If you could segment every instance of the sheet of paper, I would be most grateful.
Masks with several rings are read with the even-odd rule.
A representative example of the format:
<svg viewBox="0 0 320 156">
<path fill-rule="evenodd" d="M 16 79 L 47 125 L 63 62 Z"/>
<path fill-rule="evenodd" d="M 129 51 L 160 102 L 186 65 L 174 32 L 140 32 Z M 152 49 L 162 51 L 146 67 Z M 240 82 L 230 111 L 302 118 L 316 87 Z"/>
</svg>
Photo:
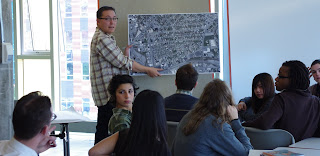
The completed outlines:
<svg viewBox="0 0 320 156">
<path fill-rule="evenodd" d="M 271 150 L 255 150 L 253 149 L 249 151 L 249 156 L 260 156 L 260 154 L 262 154 L 264 152 L 273 151 Z"/>
<path fill-rule="evenodd" d="M 320 154 L 320 150 L 308 149 L 295 148 L 285 147 L 279 147 L 273 150 L 280 150 L 285 149 L 292 152 L 303 154 L 305 156 L 319 156 Z"/>
<path fill-rule="evenodd" d="M 68 123 L 83 122 L 93 122 L 93 121 L 86 117 L 82 115 L 75 111 L 73 107 L 71 107 L 67 109 L 62 111 L 54 112 L 57 116 L 57 118 L 56 119 L 52 121 L 52 124 Z"/>
</svg>

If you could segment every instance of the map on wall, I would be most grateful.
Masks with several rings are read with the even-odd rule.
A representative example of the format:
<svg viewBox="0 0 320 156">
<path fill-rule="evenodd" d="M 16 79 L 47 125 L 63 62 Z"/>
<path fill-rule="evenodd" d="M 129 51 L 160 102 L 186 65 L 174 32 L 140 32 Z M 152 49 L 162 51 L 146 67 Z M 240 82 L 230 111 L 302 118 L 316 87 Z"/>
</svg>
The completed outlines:
<svg viewBox="0 0 320 156">
<path fill-rule="evenodd" d="M 151 67 L 162 68 L 161 74 L 175 74 L 177 69 L 181 66 L 188 63 L 192 63 L 199 73 L 207 73 L 220 72 L 219 48 L 218 13 L 201 13 L 193 14 L 187 13 L 189 14 L 153 14 L 143 15 L 133 14 L 128 16 L 129 45 L 133 45 L 130 49 L 130 58 L 143 65 Z"/>
</svg>

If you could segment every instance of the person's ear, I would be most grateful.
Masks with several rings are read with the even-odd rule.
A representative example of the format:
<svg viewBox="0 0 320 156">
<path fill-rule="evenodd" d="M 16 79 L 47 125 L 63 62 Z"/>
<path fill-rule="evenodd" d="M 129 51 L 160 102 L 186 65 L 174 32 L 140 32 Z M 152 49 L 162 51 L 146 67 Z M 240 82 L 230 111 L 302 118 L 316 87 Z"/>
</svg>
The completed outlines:
<svg viewBox="0 0 320 156">
<path fill-rule="evenodd" d="M 50 134 L 50 127 L 47 125 L 45 125 L 42 129 L 40 133 L 44 135 L 46 135 Z"/>
<path fill-rule="evenodd" d="M 198 82 L 196 82 L 194 87 L 192 88 L 195 88 L 196 87 Z"/>
<path fill-rule="evenodd" d="M 96 20 L 97 26 L 100 22 L 100 19 L 97 18 Z"/>
</svg>

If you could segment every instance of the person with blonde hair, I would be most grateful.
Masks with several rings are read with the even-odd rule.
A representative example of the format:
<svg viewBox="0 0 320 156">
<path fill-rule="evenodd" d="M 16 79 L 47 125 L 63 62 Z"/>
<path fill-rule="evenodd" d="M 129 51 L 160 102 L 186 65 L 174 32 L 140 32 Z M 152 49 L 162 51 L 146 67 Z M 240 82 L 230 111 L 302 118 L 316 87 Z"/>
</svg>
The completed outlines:
<svg viewBox="0 0 320 156">
<path fill-rule="evenodd" d="M 238 117 L 238 112 L 234 103 L 231 91 L 224 81 L 219 79 L 215 79 L 208 83 L 198 101 L 193 109 L 183 117 L 178 126 L 174 144 L 173 147 L 173 155 L 178 156 L 212 155 L 238 155 L 236 156 L 248 155 L 249 151 L 252 147 L 243 127 L 242 127 Z"/>
</svg>

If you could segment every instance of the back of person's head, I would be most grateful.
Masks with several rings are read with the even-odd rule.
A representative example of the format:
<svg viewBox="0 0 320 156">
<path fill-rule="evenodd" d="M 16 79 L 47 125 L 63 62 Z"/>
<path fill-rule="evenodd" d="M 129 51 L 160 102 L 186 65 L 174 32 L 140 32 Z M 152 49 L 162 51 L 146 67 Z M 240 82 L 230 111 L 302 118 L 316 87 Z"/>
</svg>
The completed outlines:
<svg viewBox="0 0 320 156">
<path fill-rule="evenodd" d="M 44 96 L 40 93 L 42 92 L 36 91 L 24 96 L 18 100 L 15 107 L 13 112 L 13 116 L 12 120 L 14 132 L 16 139 L 24 140 L 28 140 L 32 138 L 41 132 L 41 131 L 45 125 L 50 125 L 51 115 L 52 117 L 51 106 L 51 102 L 49 98 L 50 97 Z"/>
<path fill-rule="evenodd" d="M 191 110 L 190 114 L 190 118 L 188 122 L 184 128 L 183 127 L 183 131 L 185 135 L 189 135 L 195 132 L 200 124 L 209 114 L 213 115 L 221 120 L 220 124 L 222 124 L 229 121 L 231 119 L 230 118 L 227 112 L 227 107 L 230 105 L 234 105 L 234 103 L 232 93 L 230 89 L 226 84 L 225 82 L 219 79 L 214 79 L 206 85 L 199 99 L 198 103 L 196 103 L 194 108 Z"/>
<path fill-rule="evenodd" d="M 182 66 L 177 70 L 176 75 L 176 83 L 177 89 L 188 90 L 192 90 L 195 86 L 198 79 L 198 73 L 194 67 L 193 68 L 192 64 L 187 64 Z"/>
<path fill-rule="evenodd" d="M 101 18 L 103 11 L 111 10 L 115 12 L 116 13 L 114 8 L 109 6 L 103 6 L 99 8 L 96 14 L 97 19 L 98 18 Z"/>
<path fill-rule="evenodd" d="M 275 92 L 274 82 L 272 76 L 270 74 L 266 73 L 260 73 L 255 76 L 252 82 L 252 97 L 255 101 L 256 100 L 259 98 L 255 95 L 254 90 L 258 85 L 260 81 L 261 87 L 262 85 L 264 95 L 263 99 L 268 99 L 274 96 Z"/>
<path fill-rule="evenodd" d="M 289 74 L 288 76 L 290 81 L 289 85 L 287 89 L 297 89 L 304 90 L 308 89 L 309 85 L 310 85 L 309 72 L 309 71 L 305 65 L 305 64 L 300 61 L 296 60 L 290 60 L 292 61 L 287 61 L 282 64 L 282 66 L 285 66 L 289 68 Z"/>
<path fill-rule="evenodd" d="M 318 64 L 320 64 L 320 59 L 317 59 L 313 61 L 311 65 L 312 66 Z"/>
<path fill-rule="evenodd" d="M 144 90 L 137 95 L 134 101 L 133 106 L 133 110 L 131 126 L 128 135 L 125 147 L 122 155 L 137 155 L 141 156 L 156 155 L 167 155 L 169 151 L 167 145 L 167 128 L 165 112 L 164 105 L 164 99 L 158 92 L 149 90 Z"/>
<path fill-rule="evenodd" d="M 113 79 L 111 79 L 107 89 L 109 94 L 110 94 L 110 100 L 109 100 L 111 104 L 115 105 L 116 103 L 116 91 L 121 84 L 127 84 L 127 83 L 131 84 L 134 90 L 134 95 L 136 95 L 136 90 L 139 88 L 137 88 L 133 78 L 131 76 L 127 75 L 116 75 L 111 78 Z"/>
</svg>

